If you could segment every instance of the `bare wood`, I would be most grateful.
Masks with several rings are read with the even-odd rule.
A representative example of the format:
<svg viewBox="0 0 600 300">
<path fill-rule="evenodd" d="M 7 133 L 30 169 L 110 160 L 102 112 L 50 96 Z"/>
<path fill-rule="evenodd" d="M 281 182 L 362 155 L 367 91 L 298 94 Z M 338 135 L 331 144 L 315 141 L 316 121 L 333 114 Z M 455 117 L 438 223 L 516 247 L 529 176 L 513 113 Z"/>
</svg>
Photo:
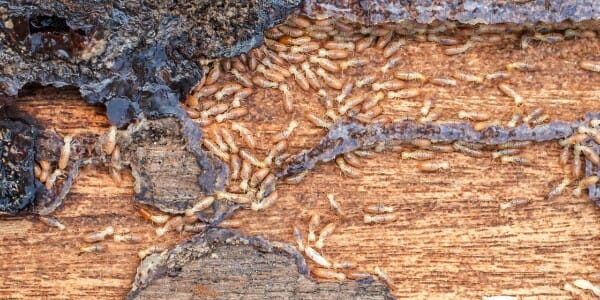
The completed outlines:
<svg viewBox="0 0 600 300">
<path fill-rule="evenodd" d="M 309 216 L 315 211 L 323 215 L 322 223 L 338 221 L 336 232 L 328 238 L 323 254 L 335 261 L 355 260 L 361 269 L 372 272 L 374 266 L 383 266 L 397 287 L 393 295 L 416 298 L 480 298 L 485 295 L 511 294 L 529 298 L 538 297 L 564 299 L 571 297 L 562 288 L 564 282 L 586 277 L 597 284 L 600 274 L 600 225 L 600 210 L 588 199 L 563 195 L 544 202 L 543 197 L 562 178 L 563 172 L 558 163 L 560 148 L 554 142 L 527 147 L 522 154 L 533 159 L 533 166 L 502 165 L 487 158 L 471 158 L 456 153 L 439 154 L 453 166 L 448 172 L 425 174 L 418 172 L 414 161 L 402 161 L 397 153 L 382 153 L 371 159 L 363 159 L 364 165 L 358 178 L 344 177 L 332 163 L 319 166 L 298 185 L 279 184 L 280 199 L 270 208 L 261 212 L 240 211 L 233 218 L 242 222 L 241 230 L 247 234 L 262 234 L 270 240 L 294 243 L 292 223 L 305 231 Z M 132 177 L 126 175 L 122 187 L 115 186 L 103 170 L 86 170 L 80 175 L 61 209 L 54 214 L 67 228 L 62 232 L 29 218 L 2 220 L 0 224 L 0 271 L 0 297 L 35 298 L 43 296 L 77 298 L 123 298 L 129 290 L 138 262 L 137 251 L 152 245 L 168 247 L 189 236 L 173 232 L 159 239 L 154 236 L 154 226 L 135 214 Z M 515 73 L 509 82 L 520 91 L 529 110 L 541 105 L 554 119 L 575 120 L 588 111 L 600 111 L 598 75 L 579 69 L 577 62 L 600 51 L 598 38 L 538 46 L 526 50 L 483 48 L 452 57 L 443 56 L 440 47 L 433 45 L 426 47 L 406 46 L 405 70 L 417 70 L 429 76 L 447 76 L 458 69 L 484 75 L 501 69 L 510 61 L 538 61 L 543 69 L 535 73 Z M 109 128 L 101 108 L 88 106 L 73 92 L 42 90 L 22 97 L 18 105 L 64 135 L 90 131 L 99 133 Z M 492 85 L 461 84 L 457 87 L 423 86 L 424 94 L 436 96 L 435 109 L 446 119 L 456 118 L 458 110 L 479 111 L 508 120 L 513 111 L 513 100 L 504 96 Z M 283 112 L 279 91 L 261 89 L 249 99 L 253 106 L 242 124 L 254 130 L 260 140 L 270 139 L 288 124 L 293 117 Z M 294 84 L 295 109 L 293 116 L 302 121 L 290 141 L 292 154 L 314 145 L 325 131 L 300 118 L 307 112 L 323 115 L 324 110 L 314 95 L 302 92 Z M 140 244 L 104 242 L 108 249 L 105 253 L 79 255 L 83 234 L 113 225 L 116 231 L 126 228 L 143 238 Z M 398 221 L 380 225 L 364 225 L 362 219 L 364 206 L 379 204 L 395 207 Z M 401 101 L 381 101 L 387 115 L 418 115 L 422 99 Z M 325 197 L 333 193 L 347 215 L 339 220 Z M 501 211 L 499 205 L 515 198 L 528 198 L 530 204 Z M 260 142 L 254 153 L 266 155 L 269 145 Z M 363 71 L 346 70 L 345 76 L 359 76 Z"/>
</svg>

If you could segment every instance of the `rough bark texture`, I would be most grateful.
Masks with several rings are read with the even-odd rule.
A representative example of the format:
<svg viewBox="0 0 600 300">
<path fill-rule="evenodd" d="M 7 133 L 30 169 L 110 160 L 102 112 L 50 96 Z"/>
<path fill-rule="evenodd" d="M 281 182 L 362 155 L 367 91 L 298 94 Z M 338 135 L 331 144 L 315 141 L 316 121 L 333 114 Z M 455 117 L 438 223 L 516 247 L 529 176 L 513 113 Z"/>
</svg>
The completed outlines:
<svg viewBox="0 0 600 300">
<path fill-rule="evenodd" d="M 391 299 L 388 289 L 384 285 L 369 278 L 359 281 L 329 282 L 318 283 L 308 277 L 308 269 L 302 255 L 294 248 L 286 244 L 272 244 L 259 237 L 246 237 L 235 231 L 220 229 L 212 229 L 203 234 L 195 237 L 190 241 L 184 242 L 160 254 L 154 254 L 141 261 L 128 299 L 305 299 L 309 298 L 322 299 Z"/>
</svg>

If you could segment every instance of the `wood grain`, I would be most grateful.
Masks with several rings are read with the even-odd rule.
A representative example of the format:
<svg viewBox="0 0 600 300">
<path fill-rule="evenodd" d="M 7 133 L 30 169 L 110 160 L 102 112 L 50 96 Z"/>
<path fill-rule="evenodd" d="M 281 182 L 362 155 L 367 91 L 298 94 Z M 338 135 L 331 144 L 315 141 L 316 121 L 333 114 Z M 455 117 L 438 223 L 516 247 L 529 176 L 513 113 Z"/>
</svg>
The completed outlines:
<svg viewBox="0 0 600 300">
<path fill-rule="evenodd" d="M 535 162 L 530 166 L 503 165 L 488 158 L 477 159 L 454 153 L 439 155 L 453 165 L 449 172 L 423 174 L 416 170 L 414 161 L 401 160 L 398 153 L 379 153 L 372 159 L 365 159 L 360 178 L 347 178 L 331 163 L 320 165 L 299 185 L 279 184 L 280 200 L 272 207 L 262 212 L 240 211 L 233 217 L 244 225 L 239 229 L 249 235 L 264 235 L 268 240 L 293 243 L 292 224 L 306 230 L 309 214 L 320 213 L 324 222 L 337 221 L 339 227 L 327 241 L 323 253 L 333 260 L 354 260 L 366 271 L 379 266 L 389 273 L 396 286 L 393 294 L 399 298 L 436 299 L 447 298 L 476 299 L 488 295 L 515 295 L 525 299 L 571 299 L 570 295 L 561 289 L 565 282 L 584 277 L 598 284 L 600 276 L 600 209 L 586 198 L 575 198 L 569 193 L 547 201 L 542 198 L 565 174 L 558 163 L 559 147 L 555 142 L 529 146 L 523 153 Z M 83 170 L 63 206 L 54 215 L 68 227 L 63 231 L 50 228 L 31 218 L 0 220 L 0 298 L 83 298 L 120 299 L 128 293 L 138 262 L 137 251 L 151 245 L 170 246 L 190 236 L 173 233 L 157 239 L 152 225 L 137 215 L 132 197 L 133 178 L 126 176 L 121 186 L 115 186 L 108 174 L 95 170 Z M 575 120 L 588 111 L 600 111 L 600 75 L 578 69 L 577 62 L 583 59 L 598 59 L 600 44 L 598 38 L 537 45 L 523 51 L 511 45 L 478 48 L 463 55 L 449 57 L 442 55 L 440 47 L 431 43 L 411 44 L 405 47 L 406 58 L 399 69 L 420 71 L 430 76 L 448 75 L 457 70 L 483 74 L 501 69 L 507 62 L 521 60 L 539 63 L 541 70 L 535 73 L 515 73 L 509 82 L 525 97 L 528 111 L 541 105 L 554 119 Z M 305 112 L 324 113 L 315 95 L 302 92 L 293 87 L 296 112 L 291 116 L 282 111 L 279 91 L 258 90 L 248 101 L 251 114 L 242 121 L 264 142 L 285 126 L 292 117 L 302 121 L 291 141 L 291 153 L 312 147 L 325 132 L 302 119 Z M 40 89 L 21 96 L 18 106 L 61 134 L 105 131 L 108 125 L 102 108 L 87 106 L 73 90 Z M 460 109 L 490 112 L 506 122 L 515 106 L 492 85 L 462 84 L 457 88 L 422 87 L 426 95 L 414 101 L 384 101 L 385 114 L 397 117 L 417 114 L 424 97 L 433 95 L 443 119 L 454 119 Z M 140 244 L 104 242 L 108 249 L 105 253 L 80 255 L 78 249 L 85 233 L 103 228 L 110 224 L 117 230 L 128 229 L 144 238 Z M 397 209 L 399 221 L 384 225 L 364 225 L 362 209 L 369 204 L 391 205 Z M 348 215 L 343 219 L 337 218 L 325 199 L 328 193 L 334 194 Z M 499 204 L 518 197 L 530 199 L 529 205 L 506 210 L 499 210 Z M 372 69 L 345 72 L 345 77 L 358 77 Z M 266 141 L 254 152 L 263 155 L 270 146 Z M 373 53 L 374 65 L 381 65 L 382 58 Z"/>
</svg>

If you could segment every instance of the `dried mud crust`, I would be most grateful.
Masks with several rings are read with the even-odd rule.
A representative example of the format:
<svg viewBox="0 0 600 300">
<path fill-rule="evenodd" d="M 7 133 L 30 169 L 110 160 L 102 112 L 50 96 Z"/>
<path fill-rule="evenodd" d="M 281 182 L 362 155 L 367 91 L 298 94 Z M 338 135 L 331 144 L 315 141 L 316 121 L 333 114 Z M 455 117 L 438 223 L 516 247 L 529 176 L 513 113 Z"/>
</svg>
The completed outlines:
<svg viewBox="0 0 600 300">
<path fill-rule="evenodd" d="M 285 18 L 299 0 L 193 1 L 117 1 L 105 0 L 93 2 L 67 0 L 30 2 L 0 0 L 0 96 L 16 96 L 21 88 L 30 82 L 60 87 L 69 85 L 79 87 L 80 92 L 89 104 L 106 104 L 109 119 L 112 124 L 123 125 L 142 113 L 146 116 L 157 117 L 172 115 L 181 116 L 182 112 L 177 106 L 179 101 L 201 77 L 199 59 L 203 57 L 233 56 L 249 50 L 262 42 L 262 32 Z"/>
<path fill-rule="evenodd" d="M 307 277 L 308 268 L 301 254 L 294 248 L 286 244 L 271 243 L 259 237 L 246 237 L 235 231 L 220 229 L 211 229 L 204 234 L 195 237 L 159 254 L 154 254 L 141 261 L 131 290 L 127 299 L 194 299 L 198 298 L 225 299 L 239 298 L 250 299 L 304 299 L 308 298 L 329 299 L 392 299 L 387 288 L 382 284 L 370 278 L 359 281 L 329 282 L 318 283 Z"/>
<path fill-rule="evenodd" d="M 442 21 L 451 20 L 469 24 L 482 23 L 486 24 L 507 23 L 521 24 L 526 23 L 557 23 L 570 20 L 576 22 L 600 18 L 600 2 L 593 0 L 481 0 L 474 1 L 416 0 L 411 1 L 401 0 L 378 0 L 370 1 L 348 0 L 337 1 L 327 0 L 305 0 L 302 8 L 302 12 L 312 17 L 322 15 L 333 16 L 367 24 L 374 24 L 404 20 L 411 20 L 420 23 L 431 23 L 435 21 Z"/>
<path fill-rule="evenodd" d="M 204 195 L 212 195 L 215 191 L 222 190 L 228 179 L 229 173 L 227 166 L 211 154 L 201 149 L 200 143 L 203 133 L 190 121 L 181 121 L 174 118 L 164 118 L 157 120 L 144 120 L 136 124 L 132 124 L 127 130 L 120 131 L 117 141 L 121 148 L 124 164 L 130 165 L 135 181 L 134 189 L 136 200 L 143 203 L 153 205 L 166 212 L 173 213 L 182 213 Z"/>
</svg>

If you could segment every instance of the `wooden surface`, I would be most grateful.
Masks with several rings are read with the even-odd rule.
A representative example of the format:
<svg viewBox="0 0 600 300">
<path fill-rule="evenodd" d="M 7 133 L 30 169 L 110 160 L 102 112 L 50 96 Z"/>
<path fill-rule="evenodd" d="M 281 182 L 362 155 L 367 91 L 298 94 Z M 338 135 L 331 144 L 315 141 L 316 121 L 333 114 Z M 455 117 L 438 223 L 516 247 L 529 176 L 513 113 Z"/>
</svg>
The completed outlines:
<svg viewBox="0 0 600 300">
<path fill-rule="evenodd" d="M 401 298 L 479 298 L 492 295 L 515 295 L 527 299 L 570 299 L 570 295 L 561 289 L 565 282 L 581 278 L 600 283 L 600 209 L 586 198 L 576 198 L 568 194 L 546 201 L 542 198 L 564 175 L 557 161 L 560 149 L 555 142 L 528 147 L 523 154 L 535 161 L 532 166 L 503 165 L 488 158 L 477 159 L 455 153 L 441 154 L 440 159 L 451 161 L 452 169 L 447 172 L 424 174 L 417 171 L 415 161 L 402 161 L 397 153 L 382 153 L 365 160 L 359 178 L 347 178 L 331 163 L 317 166 L 300 185 L 279 184 L 280 200 L 272 207 L 262 212 L 240 211 L 233 218 L 242 222 L 241 230 L 247 234 L 262 235 L 270 240 L 293 243 L 292 228 L 293 223 L 305 231 L 310 213 L 320 213 L 324 223 L 335 220 L 339 223 L 335 233 L 327 241 L 323 253 L 333 260 L 354 260 L 366 271 L 378 266 L 389 273 L 397 289 L 392 293 Z M 108 174 L 85 169 L 79 176 L 64 204 L 55 214 L 67 227 L 64 231 L 49 228 L 33 218 L 0 220 L 0 298 L 75 298 L 120 299 L 128 293 L 138 262 L 137 251 L 150 245 L 171 246 L 190 235 L 173 233 L 157 239 L 154 226 L 137 215 L 132 197 L 133 177 L 126 176 L 121 186 L 115 186 Z M 589 111 L 600 111 L 600 75 L 578 69 L 577 62 L 583 59 L 598 59 L 600 44 L 598 38 L 535 46 L 523 51 L 512 45 L 480 48 L 458 56 L 444 57 L 439 46 L 431 43 L 411 44 L 405 47 L 406 58 L 399 68 L 420 71 L 430 76 L 448 75 L 457 70 L 483 74 L 502 69 L 507 62 L 521 60 L 538 63 L 543 69 L 535 73 L 518 73 L 509 80 L 525 98 L 528 111 L 540 105 L 555 119 L 574 120 Z M 43 89 L 22 96 L 18 105 L 61 134 L 104 131 L 109 126 L 101 108 L 86 105 L 75 92 Z M 458 88 L 441 88 L 430 85 L 423 86 L 424 94 L 436 96 L 436 109 L 442 113 L 442 119 L 453 119 L 460 109 L 490 112 L 506 122 L 514 108 L 511 99 L 500 94 L 494 85 L 461 84 Z M 260 90 L 247 102 L 252 113 L 242 121 L 264 140 L 284 128 L 291 118 L 282 111 L 279 91 Z M 127 229 L 143 237 L 140 244 L 103 243 L 109 248 L 105 253 L 79 255 L 84 233 L 101 229 L 113 225 L 117 231 Z M 362 223 L 363 207 L 371 204 L 392 205 L 398 210 L 398 221 L 385 225 L 366 225 Z M 292 153 L 313 146 L 325 132 L 302 120 L 291 141 Z M 424 97 L 413 100 L 384 102 L 385 114 L 397 117 L 417 114 Z M 294 86 L 296 117 L 300 121 L 305 111 L 324 112 L 315 95 L 300 94 Z M 338 219 L 327 204 L 327 193 L 334 194 L 348 215 L 344 220 Z M 500 204 L 517 197 L 529 199 L 531 204 L 503 211 L 498 208 Z M 269 143 L 261 143 L 258 153 L 267 152 Z M 372 58 L 381 66 L 381 57 L 373 53 Z M 360 75 L 350 70 L 344 76 Z"/>
</svg>

